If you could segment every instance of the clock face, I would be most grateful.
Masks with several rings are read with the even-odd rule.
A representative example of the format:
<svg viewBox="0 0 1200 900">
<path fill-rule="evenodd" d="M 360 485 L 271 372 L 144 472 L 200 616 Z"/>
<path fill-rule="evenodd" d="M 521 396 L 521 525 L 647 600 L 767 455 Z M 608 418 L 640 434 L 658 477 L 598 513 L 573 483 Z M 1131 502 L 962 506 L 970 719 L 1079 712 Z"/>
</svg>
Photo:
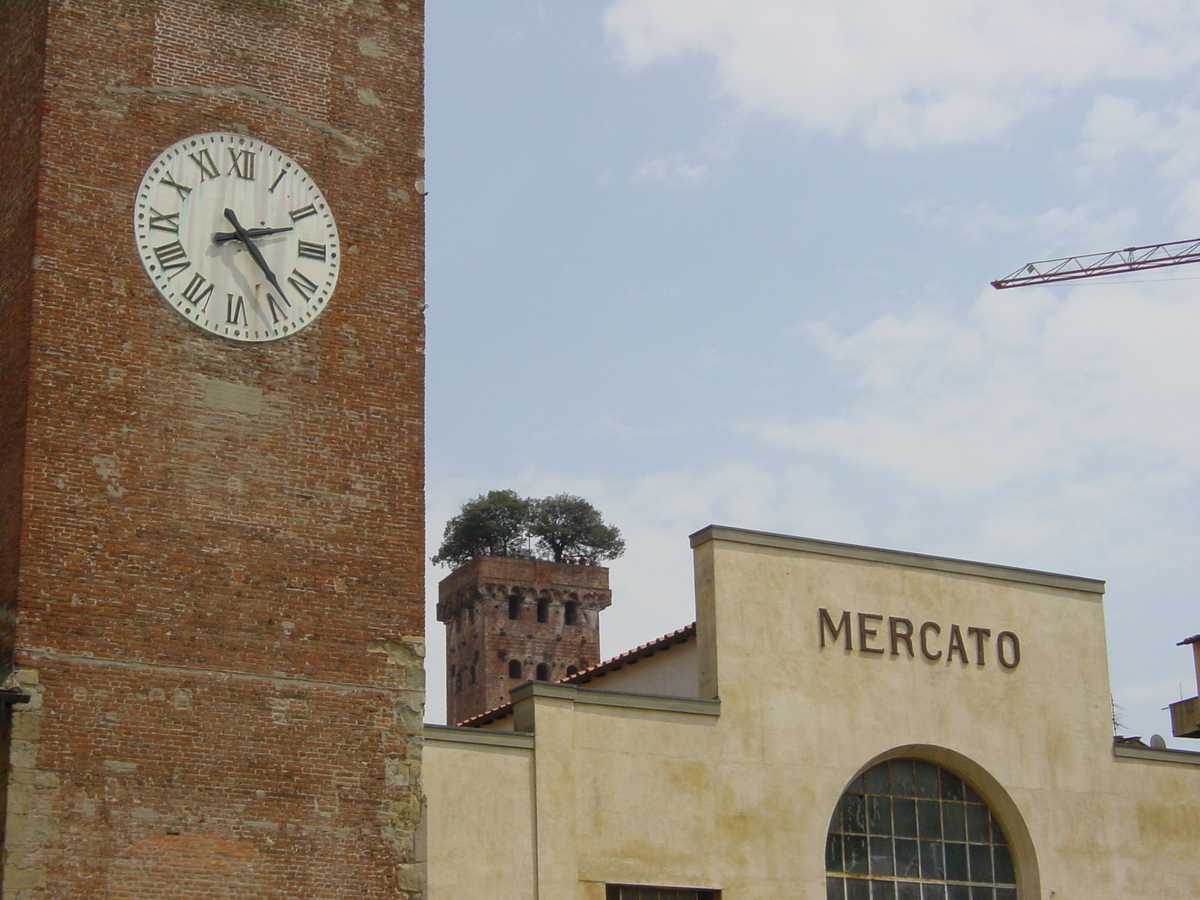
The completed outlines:
<svg viewBox="0 0 1200 900">
<path fill-rule="evenodd" d="M 191 322 L 214 335 L 241 342 L 268 342 L 291 335 L 311 324 L 329 300 L 338 279 L 340 251 L 335 220 L 321 191 L 303 169 L 285 153 L 255 138 L 229 133 L 204 133 L 180 140 L 163 151 L 147 170 L 138 188 L 134 208 L 134 234 L 141 262 L 163 299 Z"/>
</svg>

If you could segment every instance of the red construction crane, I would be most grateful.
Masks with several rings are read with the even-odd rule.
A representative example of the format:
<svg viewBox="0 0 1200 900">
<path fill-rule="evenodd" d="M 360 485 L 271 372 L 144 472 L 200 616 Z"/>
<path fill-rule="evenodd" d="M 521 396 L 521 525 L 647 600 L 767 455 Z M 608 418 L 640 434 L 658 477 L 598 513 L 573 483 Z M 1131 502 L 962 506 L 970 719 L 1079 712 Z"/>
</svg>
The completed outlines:
<svg viewBox="0 0 1200 900">
<path fill-rule="evenodd" d="M 1009 276 L 990 282 L 994 288 L 999 289 L 1072 280 L 1179 265 L 1200 261 L 1200 239 L 1127 248 L 1122 250 L 1027 263 Z"/>
</svg>

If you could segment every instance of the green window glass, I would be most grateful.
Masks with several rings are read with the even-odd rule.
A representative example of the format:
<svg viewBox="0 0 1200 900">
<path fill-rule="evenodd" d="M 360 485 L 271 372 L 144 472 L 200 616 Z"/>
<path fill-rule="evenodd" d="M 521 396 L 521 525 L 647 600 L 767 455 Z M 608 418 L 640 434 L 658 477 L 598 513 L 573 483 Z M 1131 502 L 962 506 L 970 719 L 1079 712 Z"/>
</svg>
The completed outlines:
<svg viewBox="0 0 1200 900">
<path fill-rule="evenodd" d="M 832 816 L 826 846 L 827 900 L 1017 900 L 1015 870 L 1007 839 L 987 803 L 956 774 L 923 760 L 899 759 L 878 764 L 854 780 L 844 792 Z"/>
</svg>

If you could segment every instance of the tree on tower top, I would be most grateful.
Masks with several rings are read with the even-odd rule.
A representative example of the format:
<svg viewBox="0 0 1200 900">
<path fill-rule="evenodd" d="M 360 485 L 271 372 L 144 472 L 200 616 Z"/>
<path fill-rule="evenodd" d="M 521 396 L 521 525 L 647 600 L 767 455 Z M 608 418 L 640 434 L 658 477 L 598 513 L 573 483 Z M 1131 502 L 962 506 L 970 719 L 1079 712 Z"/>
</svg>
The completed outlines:
<svg viewBox="0 0 1200 900">
<path fill-rule="evenodd" d="M 447 522 L 439 550 L 431 562 L 457 567 L 478 556 L 509 556 L 570 562 L 581 559 L 591 562 L 616 558 L 623 554 L 625 547 L 618 528 L 604 523 L 598 510 L 584 498 L 564 493 L 541 499 L 521 497 L 511 490 L 498 490 L 465 502 L 458 513 Z"/>
<path fill-rule="evenodd" d="M 477 556 L 527 556 L 526 524 L 529 516 L 529 502 L 510 490 L 494 490 L 464 503 L 459 513 L 447 522 L 439 552 L 431 559 L 434 564 L 460 565 Z"/>
<path fill-rule="evenodd" d="M 563 493 L 542 499 L 530 501 L 531 514 L 527 528 L 542 553 L 560 563 L 574 557 L 602 560 L 617 558 L 624 553 L 625 545 L 618 529 L 603 522 L 601 515 L 591 503 L 580 497 Z"/>
</svg>

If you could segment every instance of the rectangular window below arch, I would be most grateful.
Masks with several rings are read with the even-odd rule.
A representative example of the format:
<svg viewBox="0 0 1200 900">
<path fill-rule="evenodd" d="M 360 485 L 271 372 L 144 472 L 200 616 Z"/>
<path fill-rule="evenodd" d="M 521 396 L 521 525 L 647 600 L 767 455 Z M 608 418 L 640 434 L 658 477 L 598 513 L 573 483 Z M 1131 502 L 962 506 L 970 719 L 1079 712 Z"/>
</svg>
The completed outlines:
<svg viewBox="0 0 1200 900">
<path fill-rule="evenodd" d="M 606 900 L 720 900 L 720 890 L 647 886 L 641 885 L 625 885 L 607 884 L 606 889 Z"/>
</svg>

